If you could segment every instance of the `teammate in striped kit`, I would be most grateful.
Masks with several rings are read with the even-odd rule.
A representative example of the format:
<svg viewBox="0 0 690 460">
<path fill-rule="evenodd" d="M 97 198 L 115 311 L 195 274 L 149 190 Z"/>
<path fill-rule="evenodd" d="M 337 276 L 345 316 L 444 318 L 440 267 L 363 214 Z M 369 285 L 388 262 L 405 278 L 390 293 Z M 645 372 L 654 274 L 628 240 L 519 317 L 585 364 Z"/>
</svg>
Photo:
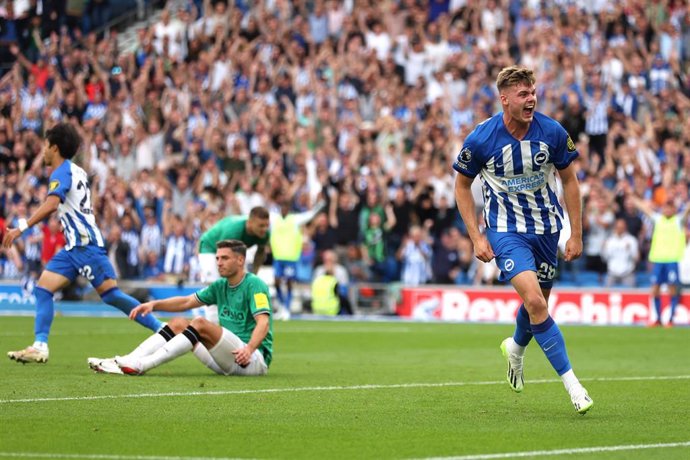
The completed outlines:
<svg viewBox="0 0 690 460">
<path fill-rule="evenodd" d="M 469 134 L 453 166 L 457 173 L 455 192 L 457 205 L 473 243 L 475 256 L 486 263 L 495 257 L 503 279 L 510 281 L 524 302 L 517 313 L 515 335 L 502 341 L 501 349 L 508 363 L 507 380 L 515 392 L 523 391 L 523 359 L 526 346 L 534 337 L 565 385 L 577 412 L 584 414 L 594 403 L 572 371 L 562 333 L 549 314 L 547 304 L 557 265 L 557 245 L 564 215 L 557 196 L 556 171 L 562 181 L 565 201 L 571 226 L 571 235 L 566 244 L 564 258 L 569 262 L 582 254 L 581 196 L 573 160 L 578 156 L 574 143 L 560 124 L 535 110 L 537 100 L 534 73 L 530 70 L 513 66 L 502 69 L 498 76 L 497 86 L 503 111 L 481 123 Z M 486 235 L 480 233 L 470 187 L 476 175 L 480 175 L 483 186 Z"/>
<path fill-rule="evenodd" d="M 8 352 L 8 357 L 21 363 L 34 362 L 45 363 L 49 359 L 48 336 L 54 315 L 53 296 L 55 292 L 64 288 L 79 275 L 89 280 L 104 301 L 127 314 L 139 304 L 137 300 L 122 292 L 117 286 L 115 273 L 106 253 L 104 239 L 96 225 L 90 198 L 90 188 L 86 172 L 71 161 L 79 148 L 81 140 L 75 128 L 67 123 L 61 123 L 46 131 L 43 149 L 44 163 L 53 169 L 49 183 L 49 191 L 45 202 L 27 219 L 19 219 L 16 228 L 8 229 L 2 244 L 7 249 L 26 230 L 48 218 L 56 210 L 62 224 L 66 246 L 50 260 L 40 277 L 34 292 L 36 297 L 35 342 L 23 350 Z M 135 318 L 139 323 L 156 332 L 164 325 L 152 315 Z"/>
</svg>

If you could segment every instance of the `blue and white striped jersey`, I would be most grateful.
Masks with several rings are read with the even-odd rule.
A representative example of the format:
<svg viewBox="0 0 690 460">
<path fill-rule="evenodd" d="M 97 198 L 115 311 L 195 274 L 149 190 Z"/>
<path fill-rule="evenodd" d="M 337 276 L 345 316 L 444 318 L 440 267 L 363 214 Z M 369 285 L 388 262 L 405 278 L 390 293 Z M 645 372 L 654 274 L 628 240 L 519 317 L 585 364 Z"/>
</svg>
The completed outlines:
<svg viewBox="0 0 690 460">
<path fill-rule="evenodd" d="M 485 205 L 484 216 L 487 227 L 497 232 L 510 232 L 540 234 L 554 233 L 562 229 L 563 209 L 558 202 L 555 169 L 565 169 L 578 155 L 575 145 L 560 123 L 536 111 L 524 140 L 518 141 L 506 129 L 501 112 L 479 124 L 468 136 L 453 166 L 456 171 L 471 178 L 481 175 Z"/>
<path fill-rule="evenodd" d="M 65 249 L 70 250 L 76 246 L 94 245 L 100 247 L 104 247 L 105 243 L 100 231 L 97 227 L 91 204 L 90 189 L 87 174 L 83 169 L 70 161 L 66 159 L 59 167 L 54 170 L 50 177 L 49 188 L 49 195 L 54 195 L 60 198 L 61 203 L 58 208 L 58 215 L 62 224 L 66 242 Z"/>
</svg>

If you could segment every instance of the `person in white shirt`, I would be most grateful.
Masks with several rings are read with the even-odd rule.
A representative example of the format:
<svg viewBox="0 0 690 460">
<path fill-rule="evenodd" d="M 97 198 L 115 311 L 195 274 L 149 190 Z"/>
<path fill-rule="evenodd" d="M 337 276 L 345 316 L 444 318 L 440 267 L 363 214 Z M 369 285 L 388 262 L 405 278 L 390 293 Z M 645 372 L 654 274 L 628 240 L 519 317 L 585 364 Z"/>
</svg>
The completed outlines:
<svg viewBox="0 0 690 460">
<path fill-rule="evenodd" d="M 404 54 L 405 82 L 407 86 L 414 86 L 418 83 L 418 79 L 422 77 L 426 80 L 431 71 L 431 59 L 425 47 L 425 43 L 422 36 L 418 35 L 414 35 L 410 41 L 410 45 L 406 50 Z"/>
<path fill-rule="evenodd" d="M 176 57 L 180 60 L 186 57 L 183 55 L 184 47 L 184 37 L 185 27 L 183 23 L 177 19 L 172 17 L 168 9 L 162 10 L 160 20 L 154 24 L 153 31 L 154 38 L 153 42 L 154 48 L 159 55 L 164 55 L 164 38 L 168 38 L 168 52 L 170 56 Z"/>
<path fill-rule="evenodd" d="M 590 192 L 590 196 L 586 206 L 586 210 L 584 214 L 583 225 L 587 233 L 587 237 L 584 244 L 585 264 L 586 270 L 593 271 L 599 275 L 600 281 L 603 281 L 603 276 L 606 272 L 606 267 L 602 257 L 602 248 L 615 219 L 613 212 L 611 212 L 608 199 L 604 197 L 599 190 L 595 189 Z"/>
<path fill-rule="evenodd" d="M 637 239 L 630 234 L 627 229 L 626 221 L 619 217 L 615 222 L 612 234 L 605 241 L 602 250 L 602 258 L 606 263 L 607 270 L 605 283 L 606 287 L 611 287 L 617 285 L 621 285 L 627 287 L 635 287 L 635 268 L 639 258 L 639 248 Z"/>
<path fill-rule="evenodd" d="M 415 225 L 410 228 L 408 237 L 403 242 L 398 251 L 398 258 L 401 262 L 402 266 L 401 280 L 403 284 L 411 286 L 417 286 L 427 283 L 431 277 L 431 262 L 432 250 L 428 240 L 428 233 L 420 227 Z"/>
<path fill-rule="evenodd" d="M 360 26 L 366 31 L 365 37 L 366 45 L 369 50 L 374 50 L 379 61 L 384 61 L 389 56 L 393 42 L 383 23 L 378 20 L 372 20 L 369 25 L 366 20 L 362 19 L 360 22 Z"/>
</svg>

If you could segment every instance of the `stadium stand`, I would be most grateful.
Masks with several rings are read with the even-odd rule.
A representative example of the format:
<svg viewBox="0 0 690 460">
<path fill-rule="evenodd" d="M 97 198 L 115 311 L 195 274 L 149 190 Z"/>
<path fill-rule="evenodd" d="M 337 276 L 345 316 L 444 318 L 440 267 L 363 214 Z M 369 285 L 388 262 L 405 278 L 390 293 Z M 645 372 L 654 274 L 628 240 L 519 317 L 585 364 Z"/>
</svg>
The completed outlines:
<svg viewBox="0 0 690 460">
<path fill-rule="evenodd" d="M 86 141 L 78 161 L 91 174 L 97 219 L 107 229 L 110 253 L 121 278 L 192 283 L 199 279 L 195 255 L 198 236 L 221 216 L 247 213 L 255 204 L 274 208 L 276 196 L 291 195 L 295 212 L 309 209 L 321 198 L 328 202 L 323 216 L 305 229 L 302 273 L 306 280 L 325 249 L 336 249 L 354 282 L 392 282 L 400 279 L 401 263 L 395 256 L 411 226 L 418 225 L 433 248 L 433 258 L 448 257 L 455 276 L 446 283 L 490 283 L 481 275 L 454 204 L 452 162 L 470 128 L 496 111 L 494 80 L 499 69 L 515 62 L 536 69 L 540 110 L 563 122 L 581 153 L 577 164 L 587 210 L 596 199 L 615 216 L 624 217 L 642 252 L 636 278 L 640 285 L 648 285 L 646 257 L 651 225 L 624 204 L 632 193 L 659 205 L 670 199 L 686 207 L 690 177 L 690 8 L 679 0 L 611 2 L 507 0 L 293 1 L 177 1 L 163 11 L 156 2 L 85 1 L 80 23 L 72 9 L 78 2 L 30 2 L 25 0 L 0 4 L 0 54 L 4 72 L 0 84 L 0 224 L 3 229 L 44 200 L 49 175 L 38 159 L 41 132 L 57 120 L 71 120 Z M 45 245 L 47 231 L 39 229 L 0 255 L 0 277 L 29 281 L 38 273 L 35 254 Z M 579 261 L 562 266 L 561 281 L 574 286 L 600 285 L 601 278 Z M 117 10 L 130 13 L 125 23 L 110 20 Z M 596 118 L 595 107 L 603 106 L 603 117 Z M 132 27 L 144 15 L 149 21 Z"/>
</svg>

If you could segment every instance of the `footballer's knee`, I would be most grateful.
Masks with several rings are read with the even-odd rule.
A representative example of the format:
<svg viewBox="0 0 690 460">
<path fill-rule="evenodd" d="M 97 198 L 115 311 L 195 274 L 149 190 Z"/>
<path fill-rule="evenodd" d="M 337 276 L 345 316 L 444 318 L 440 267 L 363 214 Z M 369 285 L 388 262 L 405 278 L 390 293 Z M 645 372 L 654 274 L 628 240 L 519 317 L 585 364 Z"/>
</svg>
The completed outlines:
<svg viewBox="0 0 690 460">
<path fill-rule="evenodd" d="M 192 320 L 189 324 L 195 329 L 202 335 L 206 336 L 212 334 L 212 331 L 215 331 L 216 329 L 220 329 L 220 326 L 206 319 L 201 317 L 197 317 Z"/>
<path fill-rule="evenodd" d="M 210 322 L 204 318 L 202 317 L 196 317 L 189 322 L 189 326 L 190 325 L 199 331 L 205 328 Z"/>
<path fill-rule="evenodd" d="M 190 324 L 195 330 L 199 333 L 201 340 L 205 345 L 209 343 L 217 343 L 220 339 L 222 335 L 222 329 L 219 325 L 205 319 L 206 318 L 197 317 L 192 320 Z"/>
<path fill-rule="evenodd" d="M 538 291 L 528 294 L 523 300 L 530 317 L 530 321 L 534 324 L 538 324 L 546 320 L 548 316 L 548 308 L 546 300 L 541 292 Z"/>
<path fill-rule="evenodd" d="M 188 320 L 184 318 L 180 317 L 176 317 L 171 319 L 167 323 L 168 327 L 176 334 L 181 333 L 190 324 Z"/>
</svg>

